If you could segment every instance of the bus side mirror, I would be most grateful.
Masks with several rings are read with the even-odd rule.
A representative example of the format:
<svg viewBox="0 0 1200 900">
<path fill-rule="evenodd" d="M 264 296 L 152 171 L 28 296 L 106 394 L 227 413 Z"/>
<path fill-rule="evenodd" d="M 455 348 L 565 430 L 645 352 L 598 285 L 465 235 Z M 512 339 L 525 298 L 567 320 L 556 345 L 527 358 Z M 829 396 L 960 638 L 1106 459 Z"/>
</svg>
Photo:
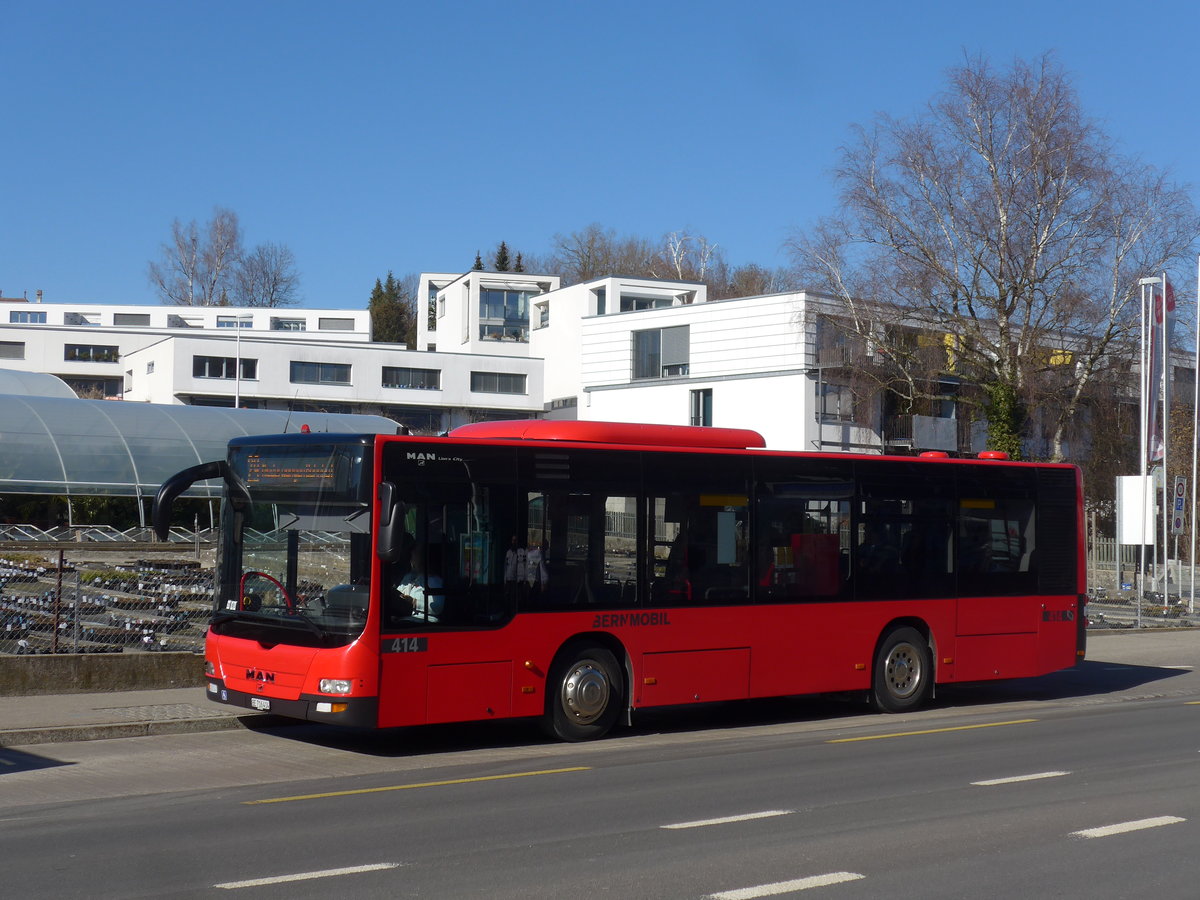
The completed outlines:
<svg viewBox="0 0 1200 900">
<path fill-rule="evenodd" d="M 252 502 L 247 486 L 233 471 L 226 461 L 222 460 L 195 465 L 175 474 L 162 483 L 155 497 L 152 512 L 152 523 L 154 531 L 160 541 L 168 540 L 171 508 L 177 497 L 198 481 L 221 478 L 228 487 L 228 499 L 236 510 L 247 510 Z"/>
<path fill-rule="evenodd" d="M 402 515 L 396 496 L 396 489 L 394 483 L 383 481 L 378 486 L 379 523 L 376 538 L 376 554 L 383 562 L 397 562 L 401 550 L 398 538 L 400 533 L 398 525 Z"/>
</svg>

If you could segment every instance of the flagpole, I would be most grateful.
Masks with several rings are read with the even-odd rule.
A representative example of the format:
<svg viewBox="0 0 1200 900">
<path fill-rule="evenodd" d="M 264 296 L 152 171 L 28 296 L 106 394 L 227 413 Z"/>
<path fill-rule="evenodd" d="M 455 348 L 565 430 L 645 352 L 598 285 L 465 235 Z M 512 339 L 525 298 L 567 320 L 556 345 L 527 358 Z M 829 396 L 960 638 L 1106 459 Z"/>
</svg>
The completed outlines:
<svg viewBox="0 0 1200 900">
<path fill-rule="evenodd" d="M 1168 440 L 1170 411 L 1169 406 L 1170 395 L 1169 384 L 1170 373 L 1169 364 L 1169 324 L 1170 312 L 1169 305 L 1171 289 L 1165 271 L 1162 273 L 1161 326 L 1162 358 L 1162 381 L 1161 385 L 1162 401 L 1161 427 L 1162 467 L 1162 533 L 1163 537 L 1162 558 L 1162 591 L 1164 606 L 1168 599 L 1169 567 L 1169 530 L 1173 501 L 1173 492 L 1168 487 Z"/>
<path fill-rule="evenodd" d="M 1197 256 L 1197 285 L 1195 319 L 1195 333 L 1193 345 L 1193 426 L 1192 441 L 1193 453 L 1190 492 L 1191 497 L 1190 548 L 1189 557 L 1190 569 L 1189 614 L 1195 614 L 1196 551 L 1197 545 L 1197 505 L 1196 501 L 1198 466 L 1200 462 L 1200 448 L 1197 441 L 1197 430 L 1200 419 L 1200 256 Z"/>
<path fill-rule="evenodd" d="M 1147 357 L 1146 327 L 1147 323 L 1146 308 L 1146 289 L 1151 280 L 1143 278 L 1140 282 L 1140 318 L 1139 335 L 1140 341 L 1139 390 L 1140 398 L 1139 446 L 1140 472 L 1138 499 L 1139 506 L 1138 561 L 1138 569 L 1135 587 L 1137 594 L 1135 600 L 1137 612 L 1137 628 L 1141 627 L 1141 611 L 1145 588 L 1146 547 L 1145 540 L 1146 518 L 1146 488 L 1148 445 L 1147 439 L 1148 419 L 1147 388 L 1149 377 Z"/>
</svg>

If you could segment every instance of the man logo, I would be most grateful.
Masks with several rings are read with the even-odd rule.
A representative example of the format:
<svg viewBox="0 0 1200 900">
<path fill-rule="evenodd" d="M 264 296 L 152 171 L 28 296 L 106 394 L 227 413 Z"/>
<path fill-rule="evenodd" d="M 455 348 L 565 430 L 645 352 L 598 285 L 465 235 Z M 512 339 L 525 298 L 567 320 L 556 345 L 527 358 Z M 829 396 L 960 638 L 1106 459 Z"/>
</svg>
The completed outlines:
<svg viewBox="0 0 1200 900">
<path fill-rule="evenodd" d="M 246 679 L 252 681 L 257 681 L 261 683 L 274 683 L 276 678 L 275 673 L 260 670 L 252 668 L 246 669 Z"/>
</svg>

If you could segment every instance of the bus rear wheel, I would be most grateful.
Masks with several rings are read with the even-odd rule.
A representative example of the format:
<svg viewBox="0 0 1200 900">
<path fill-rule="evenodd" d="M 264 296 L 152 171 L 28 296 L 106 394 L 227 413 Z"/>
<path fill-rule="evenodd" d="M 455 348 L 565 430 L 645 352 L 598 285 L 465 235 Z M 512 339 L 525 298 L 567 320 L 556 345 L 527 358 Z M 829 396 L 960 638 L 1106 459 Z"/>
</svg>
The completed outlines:
<svg viewBox="0 0 1200 900">
<path fill-rule="evenodd" d="M 928 643 L 918 630 L 911 627 L 900 627 L 889 632 L 880 644 L 874 664 L 871 703 L 879 711 L 893 713 L 907 712 L 921 707 L 930 698 L 933 682 L 932 654 Z"/>
<path fill-rule="evenodd" d="M 545 730 L 551 735 L 565 741 L 575 742 L 596 739 L 607 733 L 618 720 L 623 692 L 623 678 L 615 656 L 608 650 L 598 646 L 585 646 L 563 656 L 552 668 L 548 686 L 549 693 L 544 721 Z"/>
</svg>

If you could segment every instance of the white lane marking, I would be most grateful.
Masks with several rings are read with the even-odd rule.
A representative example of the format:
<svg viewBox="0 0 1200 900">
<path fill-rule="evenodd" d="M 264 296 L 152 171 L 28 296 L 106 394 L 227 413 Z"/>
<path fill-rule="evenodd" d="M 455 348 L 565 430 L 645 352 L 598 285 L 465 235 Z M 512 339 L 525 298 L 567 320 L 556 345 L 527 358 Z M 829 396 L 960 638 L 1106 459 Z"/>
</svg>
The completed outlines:
<svg viewBox="0 0 1200 900">
<path fill-rule="evenodd" d="M 1174 670 L 1184 670 L 1189 671 L 1195 668 L 1193 665 L 1171 665 L 1161 667 Z"/>
<path fill-rule="evenodd" d="M 795 810 L 768 810 L 753 813 L 717 818 L 669 824 L 660 826 L 663 829 L 683 829 L 740 822 L 792 814 Z"/>
<path fill-rule="evenodd" d="M 1093 838 L 1109 836 L 1118 834 L 1184 822 L 1186 819 L 1175 816 L 1162 816 L 1132 821 L 1101 827 L 1072 832 L 1071 835 L 1087 838 Z"/>
<path fill-rule="evenodd" d="M 214 888 L 230 890 L 299 881 L 384 870 L 399 867 L 401 863 L 380 863 L 310 872 L 215 884 Z"/>
<path fill-rule="evenodd" d="M 788 881 L 720 892 L 709 895 L 709 900 L 753 900 L 759 898 L 862 879 L 865 875 L 849 872 L 836 872 Z"/>
<path fill-rule="evenodd" d="M 1049 771 L 1039 773 L 971 782 L 972 785 L 979 786 L 989 786 L 1009 784 L 1070 775 L 1070 771 Z"/>
</svg>

